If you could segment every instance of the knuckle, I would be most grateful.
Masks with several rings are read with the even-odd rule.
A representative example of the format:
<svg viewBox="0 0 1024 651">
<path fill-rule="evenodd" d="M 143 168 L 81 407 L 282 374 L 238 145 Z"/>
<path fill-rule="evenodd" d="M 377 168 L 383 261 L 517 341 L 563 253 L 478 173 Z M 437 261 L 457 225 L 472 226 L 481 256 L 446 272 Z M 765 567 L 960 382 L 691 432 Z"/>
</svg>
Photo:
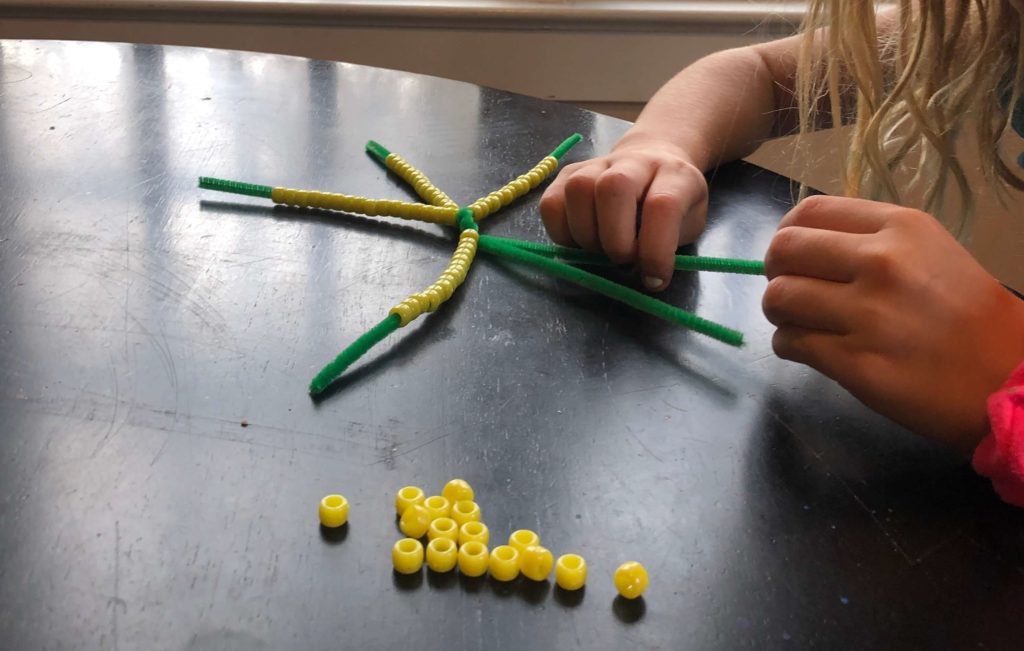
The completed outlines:
<svg viewBox="0 0 1024 651">
<path fill-rule="evenodd" d="M 775 311 L 784 306 L 791 294 L 787 287 L 786 276 L 779 276 L 769 280 L 764 295 L 761 299 L 761 305 L 767 310 Z"/>
<path fill-rule="evenodd" d="M 694 171 L 694 176 L 693 187 L 696 189 L 695 196 L 698 202 L 706 204 L 709 197 L 709 190 L 707 182 L 703 174 L 699 172 L 696 168 L 692 168 Z"/>
<path fill-rule="evenodd" d="M 696 241 L 704 230 L 706 226 L 706 211 L 702 210 L 694 210 L 687 214 L 680 231 L 679 241 L 679 245 L 684 245 L 692 243 Z"/>
<path fill-rule="evenodd" d="M 896 254 L 889 247 L 875 246 L 865 248 L 862 252 L 861 259 L 867 273 L 873 277 L 883 279 L 892 279 L 899 275 L 900 262 Z"/>
<path fill-rule="evenodd" d="M 674 212 L 681 213 L 680 198 L 674 194 L 667 192 L 656 192 L 647 196 L 644 202 L 644 206 L 648 211 L 656 213 L 660 215 L 669 215 Z"/>
<path fill-rule="evenodd" d="M 803 199 L 796 207 L 796 212 L 811 213 L 817 213 L 827 209 L 830 197 L 823 195 L 812 195 Z"/>
<path fill-rule="evenodd" d="M 607 244 L 603 243 L 604 252 L 608 258 L 617 264 L 625 264 L 631 262 L 635 259 L 635 247 L 627 243 L 613 242 Z"/>
<path fill-rule="evenodd" d="M 600 175 L 595 184 L 595 191 L 601 195 L 618 195 L 628 193 L 631 188 L 632 182 L 629 176 L 621 171 L 615 170 L 607 170 Z"/>
<path fill-rule="evenodd" d="M 579 197 L 591 196 L 594 191 L 594 181 L 591 176 L 584 174 L 574 174 L 567 179 L 565 187 L 566 196 Z"/>
<path fill-rule="evenodd" d="M 659 173 L 666 173 L 685 178 L 689 182 L 692 178 L 697 176 L 696 169 L 685 161 L 674 157 L 659 161 L 657 165 Z M 704 175 L 700 175 L 702 179 Z"/>
<path fill-rule="evenodd" d="M 787 226 L 778 230 L 774 236 L 769 247 L 769 252 L 773 252 L 777 255 L 786 255 L 790 253 L 797 247 L 801 232 L 797 227 L 791 226 Z"/>
<path fill-rule="evenodd" d="M 781 268 L 785 260 L 789 258 L 798 245 L 799 231 L 794 226 L 783 226 L 774 235 L 765 254 L 765 269 L 768 277 L 773 278 L 781 272 Z"/>
<path fill-rule="evenodd" d="M 552 220 L 561 216 L 564 208 L 564 202 L 561 196 L 554 193 L 545 193 L 541 198 L 539 202 L 538 207 L 542 217 L 545 221 Z"/>
<path fill-rule="evenodd" d="M 827 204 L 830 197 L 823 195 L 811 195 L 803 199 L 786 214 L 780 222 L 780 228 L 793 225 L 797 225 L 804 222 L 807 217 L 827 210 Z"/>
<path fill-rule="evenodd" d="M 786 281 L 786 277 L 776 277 L 769 281 L 762 297 L 762 308 L 769 321 L 775 323 L 780 313 L 785 307 L 791 294 Z"/>
<path fill-rule="evenodd" d="M 781 359 L 792 361 L 801 361 L 801 356 L 797 342 L 797 338 L 792 331 L 784 328 L 778 328 L 772 336 L 772 348 L 775 354 Z"/>
</svg>

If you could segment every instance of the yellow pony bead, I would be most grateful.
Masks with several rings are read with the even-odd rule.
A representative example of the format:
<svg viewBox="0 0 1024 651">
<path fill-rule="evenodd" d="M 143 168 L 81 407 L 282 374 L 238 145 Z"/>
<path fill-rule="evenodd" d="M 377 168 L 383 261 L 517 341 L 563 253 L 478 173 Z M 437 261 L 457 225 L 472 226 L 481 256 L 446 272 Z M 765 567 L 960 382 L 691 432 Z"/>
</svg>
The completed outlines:
<svg viewBox="0 0 1024 651">
<path fill-rule="evenodd" d="M 448 518 L 450 513 L 451 508 L 449 500 L 441 496 L 431 496 L 425 499 L 423 504 L 430 515 L 432 520 L 439 518 Z"/>
<path fill-rule="evenodd" d="M 465 480 L 456 478 L 449 481 L 444 487 L 441 494 L 453 504 L 460 501 L 472 501 L 475 495 L 473 489 Z"/>
<path fill-rule="evenodd" d="M 467 522 L 474 521 L 479 521 L 481 518 L 481 512 L 477 503 L 469 500 L 465 500 L 455 502 L 452 508 L 450 517 L 454 520 L 461 526 Z"/>
<path fill-rule="evenodd" d="M 402 515 L 406 508 L 414 504 L 423 504 L 425 500 L 424 492 L 421 488 L 414 486 L 407 486 L 402 488 L 397 492 L 395 501 L 396 511 L 398 515 Z"/>
<path fill-rule="evenodd" d="M 430 570 L 441 573 L 451 571 L 455 567 L 458 560 L 458 549 L 455 543 L 449 538 L 435 538 L 429 542 L 426 551 L 426 561 Z"/>
<path fill-rule="evenodd" d="M 559 557 L 555 565 L 555 572 L 556 582 L 558 586 L 565 590 L 572 591 L 577 590 L 585 585 L 587 574 L 587 565 L 583 557 L 576 554 L 566 554 Z"/>
<path fill-rule="evenodd" d="M 477 521 L 468 521 L 460 526 L 458 540 L 459 545 L 463 545 L 469 542 L 476 541 L 485 545 L 489 544 L 489 531 L 487 526 L 481 522 Z"/>
<path fill-rule="evenodd" d="M 432 205 L 452 207 L 458 208 L 456 204 L 442 191 L 431 183 L 429 179 L 421 172 L 395 153 L 390 153 L 385 160 L 385 165 L 413 187 L 419 196 Z"/>
<path fill-rule="evenodd" d="M 486 546 L 480 542 L 472 541 L 460 547 L 458 551 L 458 564 L 460 572 L 464 575 L 470 577 L 477 577 L 482 575 L 487 571 L 489 558 L 488 550 Z"/>
<path fill-rule="evenodd" d="M 489 564 L 490 575 L 496 580 L 505 582 L 514 580 L 520 574 L 520 556 L 519 552 L 516 548 L 506 545 L 501 545 L 493 549 L 490 555 Z"/>
<path fill-rule="evenodd" d="M 395 571 L 404 574 L 412 574 L 418 572 L 422 567 L 424 556 L 423 546 L 419 541 L 412 538 L 403 538 L 395 543 L 392 549 L 392 558 Z"/>
<path fill-rule="evenodd" d="M 459 529 L 455 521 L 449 518 L 437 518 L 431 522 L 428 528 L 427 536 L 430 541 L 441 538 L 449 539 L 454 543 L 458 543 L 459 533 Z"/>
<path fill-rule="evenodd" d="M 510 536 L 509 541 L 509 545 L 515 548 L 521 555 L 528 546 L 540 545 L 540 538 L 536 533 L 530 530 L 522 529 L 513 532 Z"/>
<path fill-rule="evenodd" d="M 319 506 L 319 518 L 322 525 L 326 527 L 333 528 L 342 526 L 347 520 L 349 509 L 349 504 L 345 497 L 341 495 L 334 494 L 326 496 L 323 498 Z"/>
<path fill-rule="evenodd" d="M 430 514 L 424 506 L 418 504 L 414 504 L 407 508 L 402 515 L 399 522 L 399 528 L 405 535 L 411 538 L 419 538 L 427 533 L 431 521 Z"/>
<path fill-rule="evenodd" d="M 523 575 L 532 580 L 537 581 L 543 581 L 550 575 L 554 562 L 552 553 L 547 549 L 538 545 L 533 545 L 526 548 L 520 555 L 520 569 Z"/>
<path fill-rule="evenodd" d="M 614 573 L 614 582 L 619 594 L 628 599 L 634 599 L 640 596 L 648 586 L 649 582 L 649 578 L 645 569 L 639 562 L 629 561 L 619 566 Z"/>
</svg>

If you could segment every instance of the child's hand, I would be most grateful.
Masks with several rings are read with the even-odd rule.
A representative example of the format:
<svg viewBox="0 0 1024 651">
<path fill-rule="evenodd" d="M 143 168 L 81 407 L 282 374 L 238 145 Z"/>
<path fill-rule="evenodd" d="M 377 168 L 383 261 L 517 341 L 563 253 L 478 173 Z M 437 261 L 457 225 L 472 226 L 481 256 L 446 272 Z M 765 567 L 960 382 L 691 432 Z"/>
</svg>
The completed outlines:
<svg viewBox="0 0 1024 651">
<path fill-rule="evenodd" d="M 610 155 L 566 166 L 542 196 L 540 208 L 545 227 L 552 240 L 566 246 L 576 245 L 593 252 L 603 252 L 613 261 L 620 264 L 637 263 L 645 286 L 651 290 L 664 289 L 672 277 L 675 252 L 679 245 L 693 242 L 703 230 L 706 217 L 708 188 L 704 176 L 681 149 L 665 142 L 648 140 L 643 142 L 623 140 Z"/>
<path fill-rule="evenodd" d="M 766 255 L 766 271 L 770 281 L 763 298 L 764 315 L 777 327 L 772 347 L 780 357 L 809 365 L 838 381 L 865 404 L 917 432 L 969 451 L 987 433 L 986 397 L 998 389 L 1024 357 L 1024 304 L 993 279 L 930 215 L 897 206 L 856 199 L 817 196 L 806 199 L 784 217 Z"/>
</svg>

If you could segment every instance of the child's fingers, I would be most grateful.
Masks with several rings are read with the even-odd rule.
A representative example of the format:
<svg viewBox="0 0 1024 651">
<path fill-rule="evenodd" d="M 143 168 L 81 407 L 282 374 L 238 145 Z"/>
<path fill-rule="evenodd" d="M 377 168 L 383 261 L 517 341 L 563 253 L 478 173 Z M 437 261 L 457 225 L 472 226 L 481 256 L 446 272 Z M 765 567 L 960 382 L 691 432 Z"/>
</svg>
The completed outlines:
<svg viewBox="0 0 1024 651">
<path fill-rule="evenodd" d="M 628 160 L 614 164 L 601 174 L 596 183 L 596 212 L 598 235 L 601 248 L 610 259 L 619 264 L 631 263 L 636 257 L 637 223 L 637 204 L 651 180 L 650 166 L 633 160 Z"/>
<path fill-rule="evenodd" d="M 675 253 L 678 247 L 681 223 L 689 211 L 703 201 L 706 195 L 706 187 L 700 187 L 678 171 L 660 168 L 651 183 L 643 203 L 637 255 L 643 284 L 649 290 L 659 290 L 666 286 L 674 271 Z"/>
<path fill-rule="evenodd" d="M 880 231 L 888 218 L 889 205 L 862 199 L 820 195 L 805 198 L 784 216 L 779 225 L 780 229 L 787 226 L 800 226 L 811 228 L 840 231 L 850 233 L 868 234 Z"/>
<path fill-rule="evenodd" d="M 772 338 L 773 349 L 777 356 L 783 359 L 807 365 L 834 379 L 843 376 L 844 366 L 850 357 L 847 351 L 846 336 L 832 332 L 812 329 L 797 326 L 785 325 L 778 328 Z"/>
<path fill-rule="evenodd" d="M 565 208 L 565 197 L 564 192 L 566 175 L 563 173 L 546 189 L 539 203 L 539 208 L 543 224 L 551 240 L 558 244 L 565 246 L 571 246 L 573 242 L 568 226 Z"/>
<path fill-rule="evenodd" d="M 762 298 L 762 309 L 769 322 L 780 327 L 790 326 L 819 331 L 846 334 L 852 331 L 856 323 L 856 303 L 850 299 L 850 285 L 801 276 L 780 276 L 770 280 Z"/>
<path fill-rule="evenodd" d="M 783 226 L 774 236 L 765 255 L 765 272 L 769 279 L 784 275 L 807 276 L 837 282 L 849 282 L 853 280 L 857 267 L 857 249 L 863 239 L 862 235 L 798 226 Z"/>
<path fill-rule="evenodd" d="M 583 248 L 593 252 L 599 252 L 599 242 L 597 232 L 595 201 L 595 191 L 597 179 L 604 170 L 604 167 L 591 165 L 580 169 L 572 174 L 567 181 L 565 187 L 565 209 L 568 229 L 573 242 Z"/>
</svg>

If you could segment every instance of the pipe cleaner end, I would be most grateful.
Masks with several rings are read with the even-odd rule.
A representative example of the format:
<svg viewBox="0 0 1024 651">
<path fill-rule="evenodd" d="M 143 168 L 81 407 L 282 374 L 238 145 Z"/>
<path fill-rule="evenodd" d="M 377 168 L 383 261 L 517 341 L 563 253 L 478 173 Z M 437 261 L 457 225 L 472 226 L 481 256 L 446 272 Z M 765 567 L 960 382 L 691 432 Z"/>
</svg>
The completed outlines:
<svg viewBox="0 0 1024 651">
<path fill-rule="evenodd" d="M 310 397 L 315 399 L 325 390 L 326 386 L 315 380 L 309 384 L 308 391 Z"/>
<path fill-rule="evenodd" d="M 273 188 L 268 186 L 241 182 L 210 177 L 199 177 L 198 184 L 200 188 L 229 193 L 266 198 L 271 198 Z"/>
<path fill-rule="evenodd" d="M 391 152 L 380 144 L 373 140 L 369 140 L 366 144 L 366 151 L 374 156 L 379 162 L 383 163 L 390 154 Z"/>
<path fill-rule="evenodd" d="M 559 160 L 573 147 L 583 139 L 582 135 L 578 133 L 574 133 L 553 151 L 551 155 L 555 158 Z"/>
</svg>

